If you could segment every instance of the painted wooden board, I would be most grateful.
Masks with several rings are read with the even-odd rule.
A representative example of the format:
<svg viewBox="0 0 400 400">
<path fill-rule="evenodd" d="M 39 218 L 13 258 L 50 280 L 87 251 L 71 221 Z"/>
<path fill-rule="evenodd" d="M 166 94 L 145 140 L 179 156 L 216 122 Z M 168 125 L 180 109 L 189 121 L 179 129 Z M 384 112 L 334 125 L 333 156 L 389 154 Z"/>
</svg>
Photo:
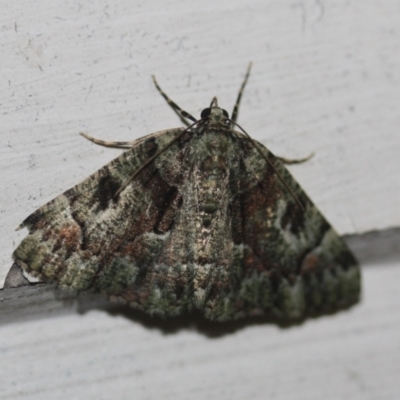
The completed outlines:
<svg viewBox="0 0 400 400">
<path fill-rule="evenodd" d="M 78 134 L 82 130 L 102 139 L 131 140 L 157 130 L 178 126 L 179 122 L 152 85 L 150 74 L 155 74 L 164 90 L 180 105 L 197 116 L 216 94 L 221 105 L 230 110 L 249 60 L 255 64 L 243 101 L 239 122 L 252 135 L 279 156 L 301 157 L 315 150 L 316 156 L 306 164 L 290 168 L 293 174 L 340 233 L 354 234 L 400 226 L 398 172 L 400 168 L 400 67 L 400 7 L 397 0 L 381 2 L 357 0 L 297 1 L 246 0 L 187 2 L 182 0 L 142 2 L 96 0 L 84 3 L 71 0 L 61 2 L 20 0 L 1 3 L 1 49 L 0 212 L 0 286 L 11 265 L 10 255 L 26 232 L 13 230 L 31 212 L 75 184 L 118 155 L 120 151 L 101 148 L 83 140 Z M 6 399 L 102 398 L 136 398 L 301 399 L 395 399 L 399 391 L 400 314 L 398 257 L 382 265 L 382 252 L 374 250 L 367 256 L 374 261 L 364 269 L 364 303 L 349 311 L 286 329 L 264 324 L 247 326 L 221 333 L 216 327 L 191 326 L 189 322 L 159 324 L 93 310 L 81 315 L 49 298 L 19 292 L 27 305 L 23 314 L 12 315 L 8 301 L 0 311 L 0 397 Z"/>
</svg>

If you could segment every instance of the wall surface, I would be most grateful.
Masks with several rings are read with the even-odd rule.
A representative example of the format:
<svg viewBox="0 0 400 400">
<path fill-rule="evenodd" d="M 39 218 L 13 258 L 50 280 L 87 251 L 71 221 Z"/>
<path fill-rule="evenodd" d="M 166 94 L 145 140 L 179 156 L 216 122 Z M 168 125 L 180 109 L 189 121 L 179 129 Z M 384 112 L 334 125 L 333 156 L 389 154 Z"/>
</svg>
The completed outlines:
<svg viewBox="0 0 400 400">
<path fill-rule="evenodd" d="M 1 1 L 0 29 L 1 72 L 0 89 L 1 124 L 0 135 L 0 232 L 0 288 L 11 266 L 11 254 L 27 231 L 14 231 L 21 221 L 37 208 L 74 185 L 120 154 L 120 150 L 100 148 L 77 135 L 82 131 L 106 140 L 133 140 L 143 135 L 182 124 L 155 89 L 150 76 L 154 73 L 163 89 L 182 107 L 197 116 L 216 94 L 221 106 L 231 111 L 248 62 L 253 61 L 253 70 L 243 98 L 239 123 L 277 155 L 297 159 L 315 151 L 314 159 L 289 169 L 340 234 L 359 235 L 369 231 L 399 227 L 400 115 L 400 5 L 399 1 L 329 0 L 237 0 L 189 2 L 181 0 L 159 1 L 48 1 Z M 400 390 L 398 376 L 400 372 L 399 261 L 395 256 L 389 260 L 365 260 L 363 304 L 345 312 L 286 329 L 267 324 L 248 324 L 229 330 L 199 327 L 197 323 L 166 323 L 93 310 L 80 314 L 62 302 L 54 302 L 50 293 L 41 304 L 44 312 L 29 317 L 30 308 L 15 309 L 15 318 L 10 318 L 8 298 L 27 299 L 27 292 L 0 290 L 0 336 L 0 397 L 6 399 L 53 399 L 62 394 L 64 398 L 162 398 L 268 399 L 393 399 Z M 398 256 L 398 240 L 390 247 Z"/>
</svg>

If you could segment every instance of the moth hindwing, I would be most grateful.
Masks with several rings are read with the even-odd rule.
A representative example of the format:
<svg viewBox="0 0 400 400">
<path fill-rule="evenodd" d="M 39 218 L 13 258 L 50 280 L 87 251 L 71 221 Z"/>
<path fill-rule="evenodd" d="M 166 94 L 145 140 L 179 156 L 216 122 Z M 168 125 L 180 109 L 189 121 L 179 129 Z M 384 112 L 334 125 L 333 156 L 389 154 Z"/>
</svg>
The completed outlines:
<svg viewBox="0 0 400 400">
<path fill-rule="evenodd" d="M 95 291 L 149 313 L 167 317 L 199 310 L 209 319 L 223 321 L 261 314 L 286 319 L 295 319 L 345 308 L 357 302 L 360 296 L 360 269 L 354 256 L 283 165 L 286 160 L 275 156 L 260 143 L 252 139 L 236 122 L 242 92 L 250 72 L 250 65 L 231 116 L 218 105 L 216 97 L 197 119 L 176 105 L 160 88 L 154 79 L 157 88 L 186 126 L 154 133 L 132 142 L 106 142 L 83 135 L 97 144 L 127 149 L 124 153 L 83 181 L 37 210 L 22 223 L 30 232 L 13 253 L 14 260 L 28 274 L 46 282 L 56 282 L 59 286 L 80 291 Z"/>
</svg>

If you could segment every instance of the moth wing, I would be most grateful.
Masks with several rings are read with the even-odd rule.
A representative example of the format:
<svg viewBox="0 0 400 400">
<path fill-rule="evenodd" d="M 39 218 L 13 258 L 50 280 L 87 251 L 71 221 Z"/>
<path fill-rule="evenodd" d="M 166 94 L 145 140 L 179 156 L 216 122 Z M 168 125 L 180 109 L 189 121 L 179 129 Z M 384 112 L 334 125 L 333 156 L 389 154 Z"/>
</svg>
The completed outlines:
<svg viewBox="0 0 400 400">
<path fill-rule="evenodd" d="M 258 146 L 273 165 L 274 169 L 266 162 L 254 148 L 249 150 L 248 141 L 244 138 L 242 142 L 243 157 L 240 175 L 234 181 L 231 191 L 235 194 L 231 203 L 232 223 L 232 240 L 234 244 L 232 269 L 236 271 L 232 286 L 234 290 L 231 294 L 231 314 L 238 316 L 252 314 L 267 314 L 287 318 L 300 318 L 306 315 L 335 311 L 349 306 L 357 302 L 360 296 L 360 271 L 358 263 L 349 249 L 312 202 L 280 160 L 258 142 Z M 282 179 L 292 192 L 283 184 Z"/>
<path fill-rule="evenodd" d="M 261 144 L 257 143 L 264 155 L 272 164 L 276 171 L 271 167 L 257 151 L 246 149 L 247 157 L 243 158 L 242 187 L 237 189 L 239 194 L 232 206 L 234 218 L 232 225 L 233 242 L 241 249 L 244 274 L 239 292 L 251 307 L 269 310 L 276 315 L 297 318 L 309 314 L 331 311 L 346 307 L 358 301 L 360 296 L 360 272 L 358 264 L 351 252 L 279 159 L 278 159 Z M 291 189 L 291 193 L 282 181 Z M 248 143 L 242 145 L 248 148 Z"/>
<path fill-rule="evenodd" d="M 187 139 L 184 135 L 154 162 L 148 166 L 115 198 L 115 194 L 124 182 L 154 154 L 182 134 L 184 127 L 155 133 L 139 139 L 132 147 L 77 185 L 60 195 L 31 214 L 20 226 L 28 228 L 29 234 L 14 251 L 13 258 L 24 271 L 44 282 L 55 282 L 63 287 L 80 291 L 94 289 L 111 295 L 120 291 L 136 279 L 140 273 L 140 264 L 146 265 L 145 259 L 152 250 L 149 246 L 163 245 L 160 240 L 150 240 L 146 249 L 146 237 L 151 237 L 156 231 L 162 239 L 173 221 L 174 212 L 179 208 L 179 195 L 173 181 L 179 178 L 179 174 L 162 177 L 155 165 L 169 163 L 178 156 Z"/>
</svg>

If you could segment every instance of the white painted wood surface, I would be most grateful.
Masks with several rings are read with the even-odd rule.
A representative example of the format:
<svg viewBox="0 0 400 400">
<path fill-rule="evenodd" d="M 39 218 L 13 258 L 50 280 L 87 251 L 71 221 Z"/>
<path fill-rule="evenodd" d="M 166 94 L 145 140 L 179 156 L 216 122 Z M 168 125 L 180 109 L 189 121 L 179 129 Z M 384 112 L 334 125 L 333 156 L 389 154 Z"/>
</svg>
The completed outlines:
<svg viewBox="0 0 400 400">
<path fill-rule="evenodd" d="M 332 0 L 182 1 L 53 1 L 1 0 L 0 81 L 1 128 L 0 133 L 0 230 L 0 285 L 11 265 L 10 255 L 27 231 L 14 232 L 15 228 L 30 212 L 77 183 L 120 153 L 116 150 L 103 149 L 83 140 L 78 134 L 81 130 L 103 139 L 130 140 L 161 129 L 178 126 L 179 122 L 154 88 L 149 75 L 156 74 L 161 85 L 176 102 L 196 116 L 216 94 L 222 106 L 231 110 L 248 61 L 255 65 L 243 101 L 239 122 L 255 137 L 280 156 L 301 157 L 315 151 L 317 156 L 306 164 L 290 168 L 294 175 L 340 233 L 358 233 L 400 225 L 400 188 L 398 175 L 400 168 L 400 5 L 398 1 Z M 251 325 L 213 339 L 197 329 L 182 328 L 167 334 L 159 327 L 150 327 L 135 320 L 94 311 L 81 315 L 72 314 L 0 324 L 0 399 L 72 398 L 81 399 L 135 398 L 296 399 L 397 399 L 399 391 L 399 264 L 395 261 L 382 267 L 378 261 L 364 271 L 365 297 L 363 304 L 347 312 L 283 330 L 269 325 Z"/>
</svg>

